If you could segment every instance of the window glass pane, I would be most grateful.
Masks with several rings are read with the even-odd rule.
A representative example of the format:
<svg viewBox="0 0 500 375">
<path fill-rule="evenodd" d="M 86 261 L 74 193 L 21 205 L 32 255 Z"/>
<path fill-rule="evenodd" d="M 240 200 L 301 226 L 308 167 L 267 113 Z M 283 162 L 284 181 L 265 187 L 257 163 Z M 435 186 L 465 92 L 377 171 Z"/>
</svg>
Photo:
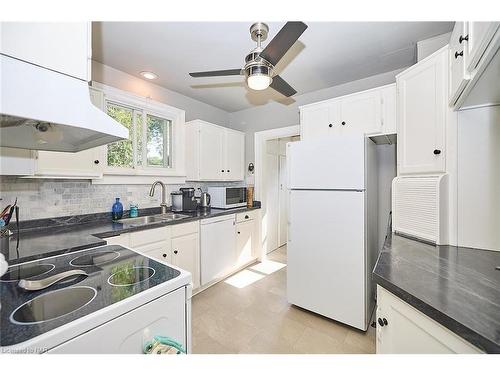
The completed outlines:
<svg viewBox="0 0 500 375">
<path fill-rule="evenodd" d="M 136 160 L 137 166 L 141 166 L 143 165 L 142 161 L 143 155 L 143 116 L 142 112 L 135 112 L 135 123 L 136 145 Z"/>
<path fill-rule="evenodd" d="M 133 110 L 114 104 L 107 103 L 107 114 L 126 127 L 129 131 L 129 139 L 112 143 L 108 145 L 107 160 L 109 166 L 124 167 L 133 167 L 133 159 L 132 128 L 133 128 L 132 123 Z"/>
<path fill-rule="evenodd" d="M 170 151 L 171 147 L 170 143 L 171 135 L 171 121 L 151 115 L 147 115 L 147 166 L 170 167 Z"/>
</svg>

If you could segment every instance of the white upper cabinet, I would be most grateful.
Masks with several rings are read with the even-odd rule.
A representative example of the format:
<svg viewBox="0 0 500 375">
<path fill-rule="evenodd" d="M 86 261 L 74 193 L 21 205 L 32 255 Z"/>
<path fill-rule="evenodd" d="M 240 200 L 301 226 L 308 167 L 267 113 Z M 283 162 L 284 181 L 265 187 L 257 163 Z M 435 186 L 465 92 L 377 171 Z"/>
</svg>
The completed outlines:
<svg viewBox="0 0 500 375">
<path fill-rule="evenodd" d="M 448 45 L 435 53 L 414 65 L 397 76 L 398 103 L 398 161 L 400 174 L 425 173 L 434 173 L 445 172 L 445 136 L 447 116 L 448 68 Z"/>
<path fill-rule="evenodd" d="M 358 94 L 350 95 L 340 99 L 341 107 L 341 127 L 344 132 L 350 132 L 350 131 L 368 134 L 382 133 L 381 109 L 382 111 L 381 98 L 381 94 L 379 90 L 369 90 L 371 91 L 363 92 Z"/>
<path fill-rule="evenodd" d="M 91 37 L 91 22 L 68 22 L 64 23 L 52 22 L 1 22 L 1 33 L 0 52 L 3 54 L 83 80 L 90 81 Z"/>
<path fill-rule="evenodd" d="M 321 102 L 311 104 L 300 107 L 300 116 L 301 138 L 306 139 L 319 138 L 353 132 L 358 132 L 370 135 L 396 133 L 396 108 L 395 101 L 396 93 L 395 84 L 389 85 Z"/>
<path fill-rule="evenodd" d="M 186 164 L 187 180 L 192 181 L 239 181 L 244 179 L 244 133 L 223 127 L 200 120 L 194 120 L 186 124 Z"/>
<path fill-rule="evenodd" d="M 450 71 L 449 88 L 449 102 L 451 106 L 455 103 L 467 84 L 470 78 L 467 68 L 468 55 L 467 40 L 463 38 L 467 38 L 467 22 L 456 22 L 450 39 L 449 50 L 450 55 L 449 58 Z"/>
<path fill-rule="evenodd" d="M 328 135 L 332 135 L 340 132 L 340 105 L 339 101 L 332 100 L 330 101 L 310 105 L 300 108 L 300 119 L 301 139 L 304 140 L 308 139 L 321 138 Z"/>
<path fill-rule="evenodd" d="M 487 48 L 500 24 L 499 22 L 468 22 L 468 39 L 466 44 L 468 55 L 468 70 L 471 71 L 475 69 L 481 59 L 483 54 Z"/>
</svg>

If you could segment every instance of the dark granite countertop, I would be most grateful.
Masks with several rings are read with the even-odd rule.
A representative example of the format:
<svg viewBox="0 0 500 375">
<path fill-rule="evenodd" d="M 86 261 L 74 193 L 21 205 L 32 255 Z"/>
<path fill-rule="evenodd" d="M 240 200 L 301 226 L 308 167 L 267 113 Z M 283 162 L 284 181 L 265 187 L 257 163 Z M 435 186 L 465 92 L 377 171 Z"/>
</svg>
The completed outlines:
<svg viewBox="0 0 500 375">
<path fill-rule="evenodd" d="M 225 210 L 212 208 L 208 211 L 199 211 L 195 213 L 181 213 L 189 217 L 166 222 L 158 222 L 141 225 L 122 224 L 112 221 L 108 214 L 92 214 L 69 217 L 37 220 L 21 223 L 19 237 L 15 234 L 1 241 L 0 250 L 10 265 L 76 251 L 107 244 L 105 238 L 119 235 L 123 233 L 138 231 L 199 220 L 207 218 L 243 212 L 260 208 L 260 201 L 252 208 L 245 207 Z M 159 208 L 140 210 L 140 216 L 156 214 L 161 213 Z"/>
<path fill-rule="evenodd" d="M 373 272 L 373 278 L 375 282 L 456 334 L 487 353 L 500 353 L 500 270 L 496 270 L 495 266 L 500 266 L 500 252 L 450 246 L 435 246 L 397 235 L 389 232 Z"/>
</svg>

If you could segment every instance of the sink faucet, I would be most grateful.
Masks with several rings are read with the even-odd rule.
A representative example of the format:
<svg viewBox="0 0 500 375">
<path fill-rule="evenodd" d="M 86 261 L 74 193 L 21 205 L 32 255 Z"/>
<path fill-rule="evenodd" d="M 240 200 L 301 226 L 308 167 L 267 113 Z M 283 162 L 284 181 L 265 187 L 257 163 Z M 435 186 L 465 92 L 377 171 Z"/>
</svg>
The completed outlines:
<svg viewBox="0 0 500 375">
<path fill-rule="evenodd" d="M 166 188 L 163 182 L 159 181 L 155 181 L 152 185 L 148 196 L 153 197 L 154 195 L 156 185 L 160 185 L 162 189 L 162 200 L 160 206 L 162 215 L 163 214 L 165 214 L 167 210 L 166 193 Z"/>
</svg>

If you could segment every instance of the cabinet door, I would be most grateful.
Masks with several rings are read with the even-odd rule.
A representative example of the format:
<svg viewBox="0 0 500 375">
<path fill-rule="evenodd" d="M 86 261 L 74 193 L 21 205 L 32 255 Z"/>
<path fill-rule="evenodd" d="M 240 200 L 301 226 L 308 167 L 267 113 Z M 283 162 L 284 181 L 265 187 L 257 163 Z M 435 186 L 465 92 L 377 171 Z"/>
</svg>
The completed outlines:
<svg viewBox="0 0 500 375">
<path fill-rule="evenodd" d="M 445 139 L 447 100 L 448 50 L 444 49 L 438 53 L 416 64 L 399 75 L 397 79 L 399 124 L 398 151 L 398 156 L 401 174 L 445 172 Z"/>
<path fill-rule="evenodd" d="M 250 219 L 249 221 L 243 222 L 236 225 L 236 239 L 237 261 L 237 265 L 240 266 L 244 264 L 249 262 L 252 258 L 253 250 L 255 246 L 254 225 L 254 221 Z"/>
<path fill-rule="evenodd" d="M 500 22 L 468 22 L 468 40 L 467 44 L 468 52 L 468 71 L 472 72 L 478 64 L 482 56 L 493 36 L 499 26 Z"/>
<path fill-rule="evenodd" d="M 199 238 L 197 233 L 179 237 L 172 239 L 172 264 L 191 273 L 192 277 L 193 286 L 194 290 L 200 286 L 200 279 L 199 264 L 200 260 L 199 253 Z"/>
<path fill-rule="evenodd" d="M 69 22 L 65 23 L 55 22 L 1 22 L 1 36 L 0 49 L 1 53 L 59 72 L 84 80 L 89 82 L 90 76 L 91 39 L 90 23 L 84 22 Z"/>
<path fill-rule="evenodd" d="M 245 141 L 243 133 L 229 130 L 225 130 L 224 155 L 225 162 L 224 167 L 225 172 L 223 172 L 225 180 L 234 181 L 239 181 L 244 179 L 244 143 Z"/>
<path fill-rule="evenodd" d="M 468 60 L 468 54 L 467 41 L 463 39 L 467 34 L 466 25 L 468 24 L 464 22 L 456 22 L 450 39 L 449 50 L 450 55 L 449 58 L 450 69 L 449 88 L 449 104 L 452 105 L 455 103 L 467 84 L 470 78 L 466 68 L 466 64 Z"/>
<path fill-rule="evenodd" d="M 161 241 L 153 243 L 146 245 L 133 247 L 133 250 L 144 254 L 149 257 L 161 262 L 168 263 L 172 263 L 171 252 L 171 246 L 169 241 Z"/>
<path fill-rule="evenodd" d="M 325 136 L 332 135 L 340 131 L 339 112 L 339 104 L 336 100 L 331 102 L 323 103 L 301 109 L 300 114 L 301 139 L 304 140 L 308 139 L 321 138 Z"/>
<path fill-rule="evenodd" d="M 340 100 L 341 106 L 341 122 L 343 132 L 356 132 L 368 134 L 379 133 L 382 131 L 381 115 L 381 97 L 379 89 L 371 91 L 348 96 Z"/>
<path fill-rule="evenodd" d="M 200 180 L 211 181 L 223 180 L 225 168 L 223 165 L 223 156 L 224 129 L 206 124 L 201 124 L 199 134 L 200 138 L 199 143 L 200 152 L 199 156 Z"/>
<path fill-rule="evenodd" d="M 376 334 L 376 348 L 377 354 L 424 354 L 479 353 L 481 352 L 478 348 L 470 344 L 446 328 L 423 314 L 384 289 L 379 286 L 377 288 L 377 303 L 376 318 L 386 322 L 383 326 L 377 323 Z"/>
<path fill-rule="evenodd" d="M 30 150 L 4 147 L 0 147 L 0 175 L 15 175 L 19 176 L 32 175 L 34 174 L 35 164 L 34 159 Z"/>
<path fill-rule="evenodd" d="M 100 165 L 101 163 L 101 157 L 100 148 L 95 148 L 73 153 L 46 151 L 36 151 L 36 175 L 51 177 L 52 176 L 60 178 L 68 177 L 97 178 L 102 176 Z"/>
</svg>

